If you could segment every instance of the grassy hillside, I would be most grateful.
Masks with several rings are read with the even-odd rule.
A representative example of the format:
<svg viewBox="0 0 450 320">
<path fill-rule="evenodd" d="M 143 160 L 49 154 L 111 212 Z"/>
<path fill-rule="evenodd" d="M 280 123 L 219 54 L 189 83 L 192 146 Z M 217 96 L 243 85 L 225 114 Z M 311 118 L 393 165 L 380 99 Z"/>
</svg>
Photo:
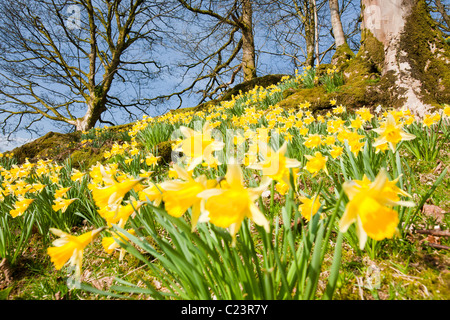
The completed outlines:
<svg viewBox="0 0 450 320">
<path fill-rule="evenodd" d="M 220 99 L 192 108 L 173 111 L 156 118 L 146 117 L 132 124 L 64 135 L 52 133 L 1 156 L 0 250 L 0 298 L 11 299 L 230 299 L 381 299 L 448 300 L 450 295 L 449 255 L 450 165 L 450 107 L 446 106 L 423 119 L 417 119 L 407 110 L 394 110 L 375 104 L 366 108 L 347 100 L 340 101 L 339 88 L 346 92 L 346 82 L 331 65 L 325 70 L 306 70 L 291 77 L 264 77 L 258 82 L 239 86 Z"/>
</svg>

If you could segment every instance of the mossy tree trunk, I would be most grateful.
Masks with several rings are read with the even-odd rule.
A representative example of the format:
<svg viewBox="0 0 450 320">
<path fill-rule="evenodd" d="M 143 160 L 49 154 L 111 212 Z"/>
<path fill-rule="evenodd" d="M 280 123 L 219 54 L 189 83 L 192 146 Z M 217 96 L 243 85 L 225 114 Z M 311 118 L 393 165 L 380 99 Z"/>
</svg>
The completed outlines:
<svg viewBox="0 0 450 320">
<path fill-rule="evenodd" d="M 441 33 L 430 15 L 425 0 L 362 0 L 362 22 L 361 47 L 358 55 L 371 62 L 373 71 L 378 71 L 381 77 L 380 86 L 387 88 L 389 92 L 380 92 L 381 95 L 389 95 L 390 99 L 385 98 L 380 100 L 391 102 L 389 106 L 398 107 L 406 106 L 417 115 L 421 116 L 444 103 L 450 103 L 450 50 Z"/>
</svg>

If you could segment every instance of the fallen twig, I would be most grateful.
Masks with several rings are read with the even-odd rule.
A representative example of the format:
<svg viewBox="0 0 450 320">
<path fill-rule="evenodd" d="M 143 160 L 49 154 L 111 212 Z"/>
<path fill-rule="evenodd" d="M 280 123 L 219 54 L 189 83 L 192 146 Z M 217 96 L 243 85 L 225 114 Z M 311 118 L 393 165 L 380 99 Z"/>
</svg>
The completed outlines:
<svg viewBox="0 0 450 320">
<path fill-rule="evenodd" d="M 449 237 L 450 236 L 450 232 L 447 230 L 418 230 L 415 232 L 422 234 L 426 234 L 436 236 L 445 236 Z"/>
<path fill-rule="evenodd" d="M 450 247 L 448 246 L 438 244 L 434 243 L 430 243 L 428 242 L 426 243 L 425 244 L 425 245 L 438 249 L 443 249 L 450 250 Z"/>
</svg>

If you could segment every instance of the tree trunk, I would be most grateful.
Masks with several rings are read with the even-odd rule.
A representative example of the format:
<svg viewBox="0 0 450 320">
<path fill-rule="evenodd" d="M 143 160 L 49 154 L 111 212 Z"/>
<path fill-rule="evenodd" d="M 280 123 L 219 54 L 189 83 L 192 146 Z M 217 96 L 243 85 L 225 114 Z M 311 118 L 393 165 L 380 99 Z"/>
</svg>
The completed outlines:
<svg viewBox="0 0 450 320">
<path fill-rule="evenodd" d="M 449 45 L 444 42 L 443 36 L 430 16 L 428 9 L 424 0 L 362 0 L 362 29 L 360 54 L 373 62 L 376 68 L 381 74 L 384 83 L 389 82 L 389 90 L 395 106 L 399 107 L 406 106 L 417 115 L 422 116 L 441 104 L 450 101 L 450 54 Z"/>
<path fill-rule="evenodd" d="M 306 66 L 314 67 L 315 55 L 314 35 L 312 33 L 312 37 L 305 32 L 306 34 L 306 45 L 307 55 L 306 60 L 305 62 Z"/>
<path fill-rule="evenodd" d="M 319 66 L 320 62 L 319 42 L 318 17 L 317 9 L 316 0 L 312 0 L 313 11 L 314 15 L 314 32 L 315 50 L 316 62 L 316 66 Z"/>
<path fill-rule="evenodd" d="M 255 46 L 254 41 L 253 29 L 252 18 L 252 5 L 251 0 L 243 0 L 242 3 L 243 8 L 242 15 L 242 25 L 243 23 L 242 32 L 243 40 L 242 47 L 243 51 L 242 62 L 244 77 L 244 81 L 252 80 L 252 79 L 256 78 Z"/>
<path fill-rule="evenodd" d="M 76 131 L 87 131 L 93 128 L 99 119 L 100 121 L 101 114 L 107 110 L 105 102 L 102 97 L 97 97 L 93 96 L 91 100 L 89 101 L 87 106 L 87 110 L 84 116 L 80 118 L 74 119 L 76 120 L 69 122 L 76 127 Z"/>
<path fill-rule="evenodd" d="M 304 21 L 305 29 L 306 54 L 306 60 L 305 62 L 306 66 L 314 67 L 315 55 L 315 33 L 314 18 L 309 16 L 307 16 Z"/>
<path fill-rule="evenodd" d="M 334 36 L 336 47 L 337 48 L 345 44 L 346 44 L 345 36 L 344 33 L 342 25 L 339 11 L 339 7 L 338 0 L 329 0 L 330 13 L 331 19 L 332 28 Z"/>
</svg>

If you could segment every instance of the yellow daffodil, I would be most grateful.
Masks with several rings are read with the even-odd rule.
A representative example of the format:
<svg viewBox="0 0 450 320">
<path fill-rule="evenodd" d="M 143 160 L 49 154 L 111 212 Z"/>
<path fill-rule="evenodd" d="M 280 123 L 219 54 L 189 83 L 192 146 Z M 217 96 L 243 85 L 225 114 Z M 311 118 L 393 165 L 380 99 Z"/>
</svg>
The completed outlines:
<svg viewBox="0 0 450 320">
<path fill-rule="evenodd" d="M 63 214 L 65 212 L 70 204 L 76 200 L 76 198 L 72 199 L 66 199 L 58 198 L 52 201 L 56 204 L 52 205 L 52 209 L 56 212 L 60 209 Z"/>
<path fill-rule="evenodd" d="M 450 117 L 450 105 L 445 105 L 444 109 L 443 110 L 444 115 L 448 117 Z"/>
<path fill-rule="evenodd" d="M 303 126 L 301 127 L 300 127 L 299 131 L 300 135 L 305 136 L 307 133 L 308 135 L 309 128 Z"/>
<path fill-rule="evenodd" d="M 350 200 L 340 221 L 340 232 L 346 232 L 350 225 L 356 222 L 356 229 L 359 240 L 360 248 L 363 249 L 368 237 L 378 241 L 387 238 L 392 238 L 396 231 L 399 222 L 398 213 L 391 208 L 396 205 L 411 206 L 415 205 L 411 202 L 401 201 L 398 195 L 409 196 L 406 192 L 398 188 L 395 184 L 397 180 L 389 181 L 383 168 L 372 183 L 366 176 L 360 181 L 348 181 L 343 184 L 344 190 Z"/>
<path fill-rule="evenodd" d="M 357 114 L 360 116 L 363 121 L 370 121 L 373 117 L 373 116 L 368 108 L 367 108 L 364 107 L 357 110 L 356 113 Z"/>
<path fill-rule="evenodd" d="M 52 262 L 57 270 L 59 270 L 69 261 L 71 266 L 75 268 L 75 276 L 79 279 L 81 272 L 83 253 L 85 247 L 91 243 L 99 234 L 104 228 L 100 228 L 92 231 L 87 232 L 79 236 L 73 236 L 58 229 L 50 228 L 51 232 L 60 237 L 60 238 L 53 242 L 54 247 L 49 247 L 47 250 Z"/>
<path fill-rule="evenodd" d="M 407 133 L 402 130 L 402 124 L 397 124 L 394 118 L 391 114 L 388 114 L 385 123 L 379 128 L 372 130 L 381 135 L 379 136 L 372 145 L 375 147 L 382 144 L 388 143 L 390 148 L 391 148 L 392 152 L 396 152 L 396 147 L 399 142 L 403 140 L 411 140 L 415 138 L 415 135 Z"/>
<path fill-rule="evenodd" d="M 308 161 L 305 167 L 306 170 L 313 174 L 313 178 L 322 168 L 326 173 L 328 176 L 328 172 L 326 166 L 326 162 L 328 157 L 324 157 L 320 152 L 316 152 L 314 156 L 306 155 L 305 156 L 308 160 Z"/>
<path fill-rule="evenodd" d="M 388 142 L 386 142 L 382 144 L 378 144 L 375 146 L 376 150 L 375 153 L 378 154 L 380 152 L 384 152 L 388 150 L 389 148 Z"/>
<path fill-rule="evenodd" d="M 438 123 L 441 119 L 441 115 L 437 112 L 435 112 L 432 116 L 432 120 L 433 118 L 434 123 Z"/>
<path fill-rule="evenodd" d="M 410 125 L 415 121 L 415 117 L 413 115 L 411 116 L 406 117 L 404 121 L 405 125 Z"/>
<path fill-rule="evenodd" d="M 124 227 L 127 221 L 130 216 L 132 217 L 137 213 L 144 202 L 138 201 L 134 200 L 129 201 L 126 205 L 119 204 L 115 204 L 108 206 L 106 206 L 98 210 L 99 215 L 104 218 L 108 225 L 116 224 L 121 227 Z"/>
<path fill-rule="evenodd" d="M 300 196 L 299 199 L 302 203 L 303 204 L 299 205 L 299 210 L 303 217 L 308 221 L 310 221 L 313 216 L 317 213 L 321 205 L 320 201 L 319 196 L 314 197 L 310 199 L 310 198 L 302 196 Z"/>
<path fill-rule="evenodd" d="M 175 151 L 181 151 L 187 156 L 191 158 L 190 167 L 186 170 L 190 171 L 198 165 L 204 160 L 208 163 L 212 162 L 213 154 L 214 151 L 218 151 L 223 149 L 225 143 L 216 141 L 211 137 L 212 127 L 207 120 L 202 129 L 202 132 L 198 132 L 191 129 L 187 127 L 181 126 L 180 129 L 185 138 L 178 147 Z"/>
<path fill-rule="evenodd" d="M 330 152 L 330 154 L 334 160 L 335 159 L 338 158 L 343 152 L 343 147 L 337 146 L 335 145 Z"/>
<path fill-rule="evenodd" d="M 99 208 L 103 208 L 107 206 L 116 204 L 121 201 L 128 192 L 139 185 L 143 179 L 134 179 L 128 178 L 121 182 L 112 181 L 112 184 L 107 185 L 106 187 L 94 187 L 92 191 L 92 195 L 95 203 Z"/>
<path fill-rule="evenodd" d="M 73 170 L 73 171 L 71 175 L 71 180 L 74 181 L 80 181 L 84 176 L 86 174 L 78 170 L 74 169 Z"/>
<path fill-rule="evenodd" d="M 308 148 L 310 148 L 310 149 L 318 147 L 322 142 L 322 136 L 318 134 L 310 134 L 303 144 Z"/>
<path fill-rule="evenodd" d="M 324 144 L 330 146 L 334 144 L 336 140 L 335 136 L 331 135 L 330 136 L 326 136 L 324 140 Z"/>
<path fill-rule="evenodd" d="M 176 180 L 171 180 L 160 183 L 163 190 L 162 199 L 163 199 L 166 211 L 171 215 L 175 217 L 181 217 L 188 209 L 192 207 L 192 216 L 191 218 L 192 230 L 194 230 L 200 217 L 204 200 L 196 196 L 208 188 L 213 188 L 216 182 L 217 181 L 213 180 L 208 181 L 205 175 L 202 175 L 194 179 L 186 170 L 177 165 L 173 166 L 177 173 L 177 174 L 180 179 Z"/>
<path fill-rule="evenodd" d="M 150 176 L 153 172 L 154 171 L 148 170 L 146 171 L 142 169 L 141 168 L 139 176 L 142 178 L 149 178 Z"/>
<path fill-rule="evenodd" d="M 289 184 L 284 183 L 286 182 L 280 181 L 282 182 L 277 182 L 275 185 L 275 190 L 282 195 L 285 195 L 289 189 Z"/>
<path fill-rule="evenodd" d="M 349 141 L 350 151 L 357 157 L 359 153 L 364 146 L 365 145 L 365 141 L 361 141 L 357 139 L 353 139 Z"/>
<path fill-rule="evenodd" d="M 428 114 L 427 113 L 422 121 L 424 127 L 427 126 L 425 127 L 429 127 L 434 124 L 435 124 L 435 119 L 432 115 Z"/>
<path fill-rule="evenodd" d="M 32 188 L 34 192 L 39 192 L 43 190 L 46 186 L 46 185 L 39 183 L 34 183 L 33 185 L 32 183 Z"/>
<path fill-rule="evenodd" d="M 287 143 L 285 142 L 280 148 L 277 152 L 273 151 L 271 147 L 264 143 L 260 143 L 260 149 L 264 160 L 261 162 L 253 164 L 249 168 L 258 170 L 262 170 L 263 175 L 268 177 L 279 182 L 283 181 L 285 183 L 289 185 L 290 184 L 289 177 L 289 168 L 299 167 L 301 164 L 298 160 L 285 157 L 287 150 Z"/>
<path fill-rule="evenodd" d="M 10 213 L 13 218 L 16 218 L 17 216 L 21 216 L 28 208 L 30 204 L 35 200 L 33 199 L 20 198 L 19 200 L 15 202 L 14 207 L 14 209 L 10 210 Z"/>
<path fill-rule="evenodd" d="M 250 219 L 256 224 L 264 227 L 264 229 L 269 233 L 269 222 L 259 209 L 254 203 L 268 187 L 271 180 L 265 177 L 258 188 L 246 188 L 243 183 L 243 176 L 240 166 L 234 163 L 229 163 L 225 179 L 226 184 L 221 184 L 222 188 L 207 189 L 196 196 L 206 200 L 205 210 L 210 222 L 219 227 L 228 228 L 233 239 L 233 246 L 235 243 L 237 234 L 245 217 Z"/>
<path fill-rule="evenodd" d="M 162 200 L 162 195 L 164 190 L 162 188 L 161 184 L 152 184 L 138 192 L 139 198 L 139 200 L 144 201 L 151 201 L 154 206 L 158 206 L 161 204 Z"/>
<path fill-rule="evenodd" d="M 57 200 L 57 198 L 61 198 L 65 196 L 64 195 L 72 188 L 70 187 L 64 187 L 66 188 L 61 188 L 56 190 L 54 194 L 54 196 Z"/>
<path fill-rule="evenodd" d="M 357 130 L 363 128 L 363 122 L 361 118 L 359 117 L 354 118 L 356 119 L 351 120 L 351 127 Z"/>
<path fill-rule="evenodd" d="M 108 237 L 103 237 L 102 240 L 102 245 L 104 249 L 107 254 L 112 254 L 115 249 L 120 248 L 120 242 L 125 242 L 129 240 L 123 233 L 119 232 L 115 235 Z M 122 261 L 126 251 L 123 247 L 120 251 L 119 261 Z M 128 229 L 127 232 L 132 235 L 136 235 L 136 233 L 134 229 Z"/>
<path fill-rule="evenodd" d="M 285 135 L 285 137 L 286 141 L 291 142 L 292 142 L 293 136 L 291 133 L 287 132 Z"/>
<path fill-rule="evenodd" d="M 146 157 L 145 161 L 147 165 L 148 166 L 152 166 L 157 164 L 159 158 L 160 158 L 159 156 L 155 156 L 152 154 L 151 154 Z"/>
<path fill-rule="evenodd" d="M 338 105 L 340 106 L 336 107 L 332 110 L 334 114 L 340 114 L 345 112 L 345 107 L 342 105 Z"/>
</svg>

